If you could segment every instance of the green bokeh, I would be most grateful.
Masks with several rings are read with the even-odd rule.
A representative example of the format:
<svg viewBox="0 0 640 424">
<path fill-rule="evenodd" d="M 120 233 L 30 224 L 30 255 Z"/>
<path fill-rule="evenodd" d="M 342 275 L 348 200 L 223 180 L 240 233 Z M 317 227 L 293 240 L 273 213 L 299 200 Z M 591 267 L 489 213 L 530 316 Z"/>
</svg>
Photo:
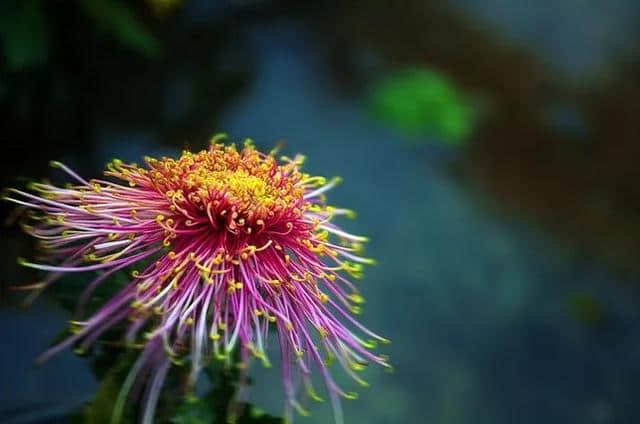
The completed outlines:
<svg viewBox="0 0 640 424">
<path fill-rule="evenodd" d="M 475 113 L 471 105 L 449 80 L 444 76 L 432 70 L 426 69 L 410 69 L 394 73 L 373 85 L 371 93 L 370 103 L 374 114 L 381 119 L 408 134 L 414 136 L 435 136 L 445 143 L 457 145 L 463 144 L 467 140 L 473 129 Z"/>
</svg>

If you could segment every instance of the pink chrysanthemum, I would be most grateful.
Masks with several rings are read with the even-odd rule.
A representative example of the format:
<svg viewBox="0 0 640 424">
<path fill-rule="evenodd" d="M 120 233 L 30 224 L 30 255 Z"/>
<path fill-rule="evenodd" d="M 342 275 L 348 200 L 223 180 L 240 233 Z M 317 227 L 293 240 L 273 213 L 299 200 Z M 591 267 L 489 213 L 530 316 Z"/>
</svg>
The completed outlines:
<svg viewBox="0 0 640 424">
<path fill-rule="evenodd" d="M 376 341 L 387 342 L 360 325 L 350 314 L 358 312 L 362 297 L 344 274 L 359 279 L 363 265 L 374 261 L 358 255 L 366 238 L 349 234 L 331 222 L 336 215 L 352 215 L 351 211 L 326 205 L 324 193 L 338 182 L 300 172 L 303 156 L 277 161 L 272 154 L 259 153 L 248 141 L 242 150 L 216 143 L 222 137 L 215 137 L 209 149 L 194 153 L 185 150 L 180 158 L 145 159 L 146 168 L 113 160 L 103 174 L 118 181 L 86 180 L 58 162 L 52 163 L 77 181 L 64 189 L 47 183 L 32 183 L 32 193 L 12 189 L 8 199 L 29 209 L 25 231 L 41 240 L 51 264 L 20 263 L 50 273 L 37 287 L 40 291 L 67 273 L 95 271 L 102 272 L 88 284 L 80 300 L 80 310 L 93 291 L 116 272 L 146 263 L 143 268 L 132 271 L 132 280 L 87 320 L 73 322 L 73 335 L 43 354 L 45 358 L 73 344 L 85 350 L 105 331 L 127 319 L 126 342 L 143 350 L 125 381 L 114 412 L 117 418 L 132 387 L 136 382 L 146 388 L 142 422 L 151 422 L 161 387 L 172 362 L 190 361 L 192 384 L 209 358 L 227 359 L 236 346 L 245 365 L 254 356 L 269 366 L 266 350 L 269 327 L 273 327 L 278 339 L 288 416 L 292 408 L 304 412 L 295 395 L 302 385 L 312 399 L 320 400 L 311 385 L 312 369 L 319 369 L 333 405 L 337 422 L 341 420 L 339 397 L 353 398 L 353 393 L 343 391 L 332 378 L 326 365 L 335 359 L 359 384 L 367 384 L 355 374 L 369 361 L 387 366 L 386 359 L 370 352 Z"/>
</svg>

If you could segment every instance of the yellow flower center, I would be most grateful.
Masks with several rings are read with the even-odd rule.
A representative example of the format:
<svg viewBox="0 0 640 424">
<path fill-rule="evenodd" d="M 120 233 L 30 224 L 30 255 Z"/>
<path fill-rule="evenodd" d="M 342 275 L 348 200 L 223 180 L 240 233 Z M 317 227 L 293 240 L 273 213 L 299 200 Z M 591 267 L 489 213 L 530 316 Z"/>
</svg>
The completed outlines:
<svg viewBox="0 0 640 424">
<path fill-rule="evenodd" d="M 263 225 L 288 213 L 299 216 L 302 211 L 304 189 L 299 183 L 303 177 L 294 163 L 278 164 L 274 157 L 260 153 L 252 145 L 247 145 L 239 152 L 232 146 L 213 145 L 211 149 L 193 153 L 185 150 L 179 159 L 164 158 L 158 159 L 147 158 L 150 169 L 149 176 L 156 189 L 163 194 L 180 210 L 189 212 L 189 216 L 209 214 L 238 226 L 252 225 L 260 221 Z"/>
</svg>

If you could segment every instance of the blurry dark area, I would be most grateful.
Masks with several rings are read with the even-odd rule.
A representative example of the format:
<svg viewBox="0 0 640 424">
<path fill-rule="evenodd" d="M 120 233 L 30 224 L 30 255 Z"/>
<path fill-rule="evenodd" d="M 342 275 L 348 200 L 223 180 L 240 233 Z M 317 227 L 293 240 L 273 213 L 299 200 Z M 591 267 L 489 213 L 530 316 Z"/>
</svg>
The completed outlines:
<svg viewBox="0 0 640 424">
<path fill-rule="evenodd" d="M 350 2 L 340 8 L 324 30 L 333 33 L 330 59 L 334 77 L 347 88 L 371 77 L 372 68 L 358 66 L 354 52 L 371 50 L 386 67 L 422 66 L 435 68 L 454 79 L 461 88 L 478 96 L 486 103 L 486 115 L 474 134 L 468 149 L 455 165 L 465 181 L 489 191 L 504 208 L 533 219 L 552 231 L 562 241 L 571 242 L 585 254 L 606 260 L 622 271 L 636 274 L 639 269 L 640 235 L 640 171 L 635 160 L 640 154 L 640 122 L 636 119 L 640 106 L 639 53 L 631 41 L 611 53 L 607 72 L 588 79 L 583 75 L 561 74 L 545 58 L 545 52 L 537 52 L 525 44 L 510 43 L 497 29 L 486 26 L 454 7 L 448 7 L 439 2 L 407 1 L 400 7 L 388 7 L 388 1 Z M 581 16 L 578 2 L 566 1 L 575 5 L 576 26 Z M 628 40 L 638 39 L 637 28 L 630 27 Z M 544 2 L 549 14 L 553 14 L 553 6 Z"/>
<path fill-rule="evenodd" d="M 640 387 L 640 166 L 640 52 L 635 41 L 639 38 L 640 6 L 635 0 L 518 2 L 463 0 L 346 1 L 244 0 L 6 0 L 0 4 L 0 125 L 3 153 L 0 157 L 0 186 L 21 188 L 36 178 L 65 183 L 48 162 L 60 160 L 87 177 L 97 176 L 110 158 L 140 163 L 142 156 L 176 155 L 182 149 L 203 149 L 212 135 L 223 130 L 239 140 L 250 136 L 264 150 L 283 140 L 286 154 L 305 153 L 312 173 L 344 176 L 344 183 L 331 193 L 336 202 L 359 212 L 352 229 L 371 235 L 370 253 L 380 264 L 367 273 L 361 290 L 367 299 L 363 321 L 394 341 L 390 351 L 396 373 L 371 372 L 371 388 L 345 407 L 346 423 L 636 423 L 640 418 L 636 395 Z M 38 247 L 20 231 L 14 209 L 4 201 L 0 206 L 3 221 L 0 290 L 0 418 L 9 423 L 66 422 L 66 414 L 89 400 L 100 382 L 83 359 L 68 352 L 38 368 L 30 364 L 69 319 L 53 287 L 27 309 L 21 306 L 27 294 L 13 287 L 37 281 L 38 275 L 19 268 L 15 258 L 36 256 Z M 278 370 L 257 370 L 251 401 L 275 415 L 280 409 Z M 302 423 L 330 423 L 330 407 L 322 406 Z"/>
</svg>

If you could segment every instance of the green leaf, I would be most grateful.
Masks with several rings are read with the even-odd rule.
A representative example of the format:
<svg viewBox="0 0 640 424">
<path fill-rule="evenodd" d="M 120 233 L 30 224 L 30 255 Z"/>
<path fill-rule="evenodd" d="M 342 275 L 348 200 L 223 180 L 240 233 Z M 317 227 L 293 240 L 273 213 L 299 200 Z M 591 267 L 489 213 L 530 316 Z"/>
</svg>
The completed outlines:
<svg viewBox="0 0 640 424">
<path fill-rule="evenodd" d="M 0 6 L 0 32 L 6 64 L 10 70 L 16 71 L 41 65 L 48 59 L 50 36 L 46 18 L 41 0 L 25 0 L 20 2 L 8 2 Z"/>
<path fill-rule="evenodd" d="M 398 72 L 380 81 L 373 85 L 370 100 L 370 106 L 376 116 L 410 135 L 435 135 L 450 144 L 462 144 L 470 134 L 473 128 L 475 114 L 471 106 L 464 97 L 446 77 L 434 71 L 426 69 L 411 69 Z"/>
<path fill-rule="evenodd" d="M 121 42 L 148 57 L 155 57 L 159 55 L 161 51 L 161 47 L 159 42 L 155 36 L 150 32 L 144 24 L 137 19 L 133 10 L 126 4 L 117 0 L 80 0 L 80 4 L 83 8 L 88 16 L 95 20 L 98 25 L 101 29 L 110 33 Z"/>
<path fill-rule="evenodd" d="M 237 388 L 237 382 L 239 375 L 237 369 L 224 366 L 217 362 L 213 362 L 205 370 L 207 376 L 211 379 L 212 388 L 199 398 L 192 395 L 187 397 L 178 408 L 176 415 L 170 420 L 174 424 L 227 424 L 229 420 L 229 408 L 235 400 L 233 399 Z M 239 415 L 233 418 L 233 422 L 237 424 L 283 424 L 283 419 L 268 414 L 253 405 L 245 403 L 237 403 L 234 409 L 239 411 Z"/>
<path fill-rule="evenodd" d="M 120 355 L 115 363 L 107 373 L 102 377 L 100 385 L 93 400 L 87 405 L 83 409 L 81 413 L 82 421 L 87 424 L 101 424 L 109 421 L 111 416 L 123 382 L 127 375 L 135 359 L 135 355 L 131 354 Z M 121 423 L 133 422 L 135 414 L 131 409 L 125 408 Z"/>
<path fill-rule="evenodd" d="M 174 424 L 204 424 L 215 423 L 216 415 L 213 410 L 213 405 L 209 406 L 201 399 L 194 399 L 196 400 L 189 399 L 182 403 L 178 409 L 175 416 L 170 420 Z"/>
</svg>

